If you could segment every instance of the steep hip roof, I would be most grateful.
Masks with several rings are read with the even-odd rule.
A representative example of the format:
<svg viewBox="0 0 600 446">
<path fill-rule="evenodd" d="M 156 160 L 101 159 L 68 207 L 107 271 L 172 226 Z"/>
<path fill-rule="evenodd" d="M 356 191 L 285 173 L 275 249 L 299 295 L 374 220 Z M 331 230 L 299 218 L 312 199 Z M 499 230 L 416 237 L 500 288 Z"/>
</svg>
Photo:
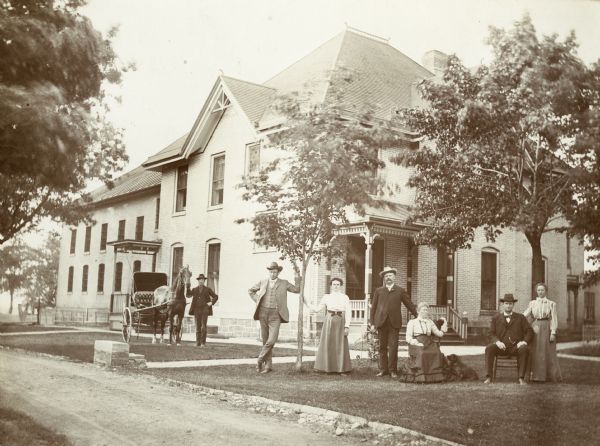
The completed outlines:
<svg viewBox="0 0 600 446">
<path fill-rule="evenodd" d="M 390 119 L 395 109 L 415 105 L 412 93 L 416 82 L 434 76 L 431 72 L 390 45 L 386 40 L 350 29 L 334 37 L 263 84 L 258 84 L 220 75 L 217 80 L 190 132 L 146 160 L 142 166 L 151 169 L 160 170 L 166 165 L 185 159 L 195 152 L 202 151 L 212 136 L 214 129 L 225 111 L 225 107 L 214 108 L 222 94 L 226 94 L 231 102 L 240 108 L 254 129 L 268 128 L 271 122 L 279 118 L 274 106 L 276 97 L 296 92 L 316 104 L 323 103 L 336 106 L 348 114 L 359 114 L 367 110 L 373 113 L 375 118 L 385 120 Z"/>
<path fill-rule="evenodd" d="M 434 76 L 431 72 L 399 51 L 384 40 L 350 30 L 347 30 L 333 38 L 265 83 L 271 87 L 277 88 L 279 95 L 296 91 L 310 94 L 315 103 L 325 102 L 336 105 L 349 112 L 359 112 L 367 108 L 371 109 L 377 118 L 390 119 L 392 110 L 402 107 L 410 107 L 413 103 L 411 96 L 411 88 L 417 81 Z"/>
</svg>

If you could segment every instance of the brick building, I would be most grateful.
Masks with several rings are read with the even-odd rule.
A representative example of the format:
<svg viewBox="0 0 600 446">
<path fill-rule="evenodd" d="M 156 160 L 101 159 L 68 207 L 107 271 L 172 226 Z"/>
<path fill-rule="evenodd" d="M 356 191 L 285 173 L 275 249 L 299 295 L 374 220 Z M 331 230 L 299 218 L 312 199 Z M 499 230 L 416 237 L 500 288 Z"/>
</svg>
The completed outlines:
<svg viewBox="0 0 600 446">
<path fill-rule="evenodd" d="M 251 215 L 256 209 L 242 200 L 239 185 L 243 175 L 277 156 L 277 150 L 265 145 L 266 137 L 283 123 L 270 107 L 276 95 L 299 91 L 316 103 L 332 100 L 330 90 L 340 72 L 353 73 L 354 81 L 346 86 L 340 104 L 349 111 L 371 103 L 378 118 L 388 119 L 397 108 L 419 104 L 415 83 L 438 72 L 445 62 L 444 55 L 437 51 L 426 53 L 423 66 L 408 58 L 384 40 L 349 28 L 261 85 L 219 75 L 190 132 L 146 160 L 143 165 L 117 179 L 113 189 L 103 187 L 93 192 L 92 213 L 95 225 L 63 228 L 57 298 L 58 314 L 85 313 L 84 321 L 97 312 L 110 312 L 119 317 L 134 271 L 160 271 L 172 278 L 180 266 L 188 264 L 195 275 L 202 272 L 220 297 L 209 323 L 218 326 L 221 333 L 256 336 L 257 326 L 251 319 L 254 304 L 247 295 L 247 288 L 266 276 L 265 266 L 279 257 L 277 252 L 253 245 L 251 227 L 234 221 Z M 337 242 L 346 244 L 346 258 L 335 263 L 310 266 L 305 293 L 315 303 L 327 289 L 327 276 L 344 277 L 346 293 L 352 298 L 354 325 L 364 324 L 366 303 L 374 287 L 379 285 L 378 273 L 385 264 L 399 269 L 398 283 L 407 289 L 415 302 L 426 301 L 434 305 L 436 312 L 450 316 L 454 330 L 487 326 L 502 294 L 512 292 L 518 297 L 517 311 L 522 311 L 531 296 L 531 250 L 523 234 L 507 231 L 491 244 L 479 232 L 471 248 L 451 253 L 412 243 L 420 227 L 406 223 L 415 191 L 405 186 L 411 171 L 390 162 L 397 150 L 409 150 L 417 144 L 414 133 L 407 131 L 400 148 L 379 153 L 386 166 L 379 173 L 388 183 L 400 186 L 399 191 L 379 196 L 388 206 L 369 210 L 364 217 L 353 217 L 348 225 L 339 228 Z M 577 241 L 568 239 L 564 234 L 549 233 L 541 240 L 550 297 L 558 302 L 560 328 L 575 327 L 598 320 L 597 295 L 580 289 L 579 278 L 583 272 L 583 248 Z M 290 295 L 291 322 L 296 320 L 297 300 Z M 287 264 L 281 277 L 292 279 L 292 268 Z M 283 336 L 295 333 L 294 321 L 287 326 Z M 306 325 L 314 329 L 313 319 L 307 314 Z"/>
</svg>

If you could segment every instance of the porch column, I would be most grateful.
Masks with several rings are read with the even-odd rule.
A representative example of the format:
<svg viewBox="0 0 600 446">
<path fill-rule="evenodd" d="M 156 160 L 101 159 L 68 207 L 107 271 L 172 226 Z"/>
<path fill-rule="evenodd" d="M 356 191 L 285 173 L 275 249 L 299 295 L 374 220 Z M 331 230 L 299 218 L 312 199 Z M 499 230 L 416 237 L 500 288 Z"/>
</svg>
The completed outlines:
<svg viewBox="0 0 600 446">
<path fill-rule="evenodd" d="M 112 312 L 114 303 L 115 296 L 116 274 L 117 252 L 117 247 L 113 245 L 113 253 L 114 257 L 113 262 L 113 272 L 112 289 L 110 307 L 109 311 Z"/>
<path fill-rule="evenodd" d="M 373 244 L 375 239 L 380 236 L 377 234 L 373 234 L 370 226 L 366 226 L 366 231 L 360 234 L 364 238 L 366 246 L 365 255 L 365 273 L 364 280 L 365 302 L 365 307 L 364 327 L 367 328 L 370 314 L 370 303 L 372 283 Z"/>
</svg>

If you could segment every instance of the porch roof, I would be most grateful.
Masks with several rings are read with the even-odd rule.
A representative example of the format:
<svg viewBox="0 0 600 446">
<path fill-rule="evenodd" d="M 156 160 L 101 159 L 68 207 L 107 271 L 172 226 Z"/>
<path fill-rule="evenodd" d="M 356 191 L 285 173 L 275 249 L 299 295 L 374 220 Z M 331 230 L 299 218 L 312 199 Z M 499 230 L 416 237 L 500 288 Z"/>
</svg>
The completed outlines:
<svg viewBox="0 0 600 446">
<path fill-rule="evenodd" d="M 152 241 L 138 240 L 124 239 L 126 240 L 120 240 L 108 242 L 107 245 L 114 246 L 117 252 L 131 253 L 138 254 L 154 254 L 158 252 L 162 244 L 161 240 Z"/>
<path fill-rule="evenodd" d="M 387 201 L 381 201 L 379 206 L 365 206 L 365 212 L 363 216 L 356 213 L 350 213 L 348 217 L 348 223 L 342 225 L 335 231 L 337 235 L 348 235 L 359 234 L 367 232 L 408 237 L 413 237 L 424 225 L 417 223 L 408 223 L 411 213 L 408 205 Z"/>
</svg>

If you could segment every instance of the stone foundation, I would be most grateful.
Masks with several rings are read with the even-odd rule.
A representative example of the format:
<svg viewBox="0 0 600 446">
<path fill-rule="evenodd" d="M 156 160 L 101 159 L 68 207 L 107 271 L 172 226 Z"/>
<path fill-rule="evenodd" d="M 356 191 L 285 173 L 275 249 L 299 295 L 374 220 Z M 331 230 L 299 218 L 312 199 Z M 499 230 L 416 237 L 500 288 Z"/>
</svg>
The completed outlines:
<svg viewBox="0 0 600 446">
<path fill-rule="evenodd" d="M 260 339 L 260 326 L 259 322 L 251 319 L 221 318 L 218 330 L 219 334 L 231 337 L 241 337 L 255 339 Z M 297 337 L 297 321 L 289 321 L 291 322 L 281 324 L 278 341 L 296 341 Z M 315 322 L 310 330 L 305 327 L 304 334 L 305 339 L 312 339 L 319 333 Z"/>
</svg>

